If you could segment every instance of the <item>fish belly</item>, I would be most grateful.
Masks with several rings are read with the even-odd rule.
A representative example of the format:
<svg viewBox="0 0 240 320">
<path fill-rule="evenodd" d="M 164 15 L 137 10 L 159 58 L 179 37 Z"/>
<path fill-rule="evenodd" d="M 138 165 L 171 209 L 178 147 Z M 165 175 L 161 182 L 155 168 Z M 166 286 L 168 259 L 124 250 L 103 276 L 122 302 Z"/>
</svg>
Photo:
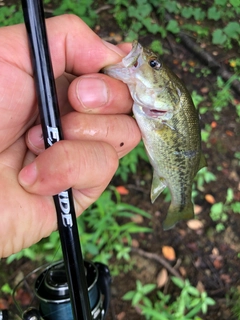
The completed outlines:
<svg viewBox="0 0 240 320">
<path fill-rule="evenodd" d="M 166 187 L 169 187 L 171 194 L 171 203 L 165 220 L 163 223 L 164 230 L 170 229 L 179 221 L 192 218 L 194 216 L 193 205 L 191 200 L 192 186 L 193 180 L 197 170 L 199 159 L 198 153 L 192 153 L 188 150 L 184 148 L 184 141 L 175 138 L 176 133 L 167 125 L 147 118 L 136 110 L 134 115 L 142 133 L 143 142 L 151 164 L 153 168 L 153 178 L 151 192 L 151 199 L 153 203 Z"/>
</svg>

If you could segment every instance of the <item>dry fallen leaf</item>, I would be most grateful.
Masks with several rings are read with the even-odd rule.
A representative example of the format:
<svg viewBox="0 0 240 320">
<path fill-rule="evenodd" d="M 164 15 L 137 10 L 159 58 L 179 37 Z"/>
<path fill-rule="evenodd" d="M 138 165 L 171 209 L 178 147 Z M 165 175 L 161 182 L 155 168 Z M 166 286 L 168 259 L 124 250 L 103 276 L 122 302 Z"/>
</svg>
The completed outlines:
<svg viewBox="0 0 240 320">
<path fill-rule="evenodd" d="M 201 293 L 205 291 L 205 288 L 202 282 L 200 281 L 198 281 L 196 288 L 197 288 L 200 293 Z"/>
<path fill-rule="evenodd" d="M 4 310 L 9 308 L 9 305 L 7 300 L 5 299 L 0 298 L 0 309 Z M 1 317 L 0 319 L 2 319 Z"/>
<path fill-rule="evenodd" d="M 142 218 L 144 217 L 138 214 L 136 214 L 132 216 L 131 219 L 132 221 L 138 224 L 139 224 L 143 223 L 144 219 Z"/>
<path fill-rule="evenodd" d="M 170 246 L 163 246 L 162 251 L 163 255 L 166 259 L 170 261 L 174 261 L 176 258 L 176 256 L 174 248 Z"/>
<path fill-rule="evenodd" d="M 234 136 L 234 132 L 229 130 L 226 130 L 226 134 L 231 137 Z"/>
<path fill-rule="evenodd" d="M 209 88 L 207 87 L 203 87 L 200 89 L 201 93 L 208 93 L 209 92 Z"/>
<path fill-rule="evenodd" d="M 205 197 L 205 199 L 208 203 L 213 204 L 215 203 L 215 198 L 210 194 L 206 194 Z"/>
<path fill-rule="evenodd" d="M 187 273 L 186 269 L 182 266 L 180 266 L 179 269 L 179 271 L 184 278 L 187 274 Z"/>
<path fill-rule="evenodd" d="M 213 129 L 217 127 L 217 122 L 216 121 L 212 121 L 211 124 L 211 128 L 213 128 Z"/>
<path fill-rule="evenodd" d="M 124 319 L 126 314 L 124 313 L 126 312 L 122 312 L 117 315 L 117 320 L 121 320 Z"/>
<path fill-rule="evenodd" d="M 196 219 L 192 219 L 188 221 L 187 222 L 187 226 L 192 230 L 197 230 L 203 228 L 203 226 L 204 226 L 202 221 Z"/>
<path fill-rule="evenodd" d="M 16 293 L 16 300 L 20 302 L 23 306 L 31 305 L 32 301 L 32 297 L 30 293 L 31 292 L 29 292 L 22 288 L 19 288 Z"/>
<path fill-rule="evenodd" d="M 157 277 L 157 284 L 158 288 L 161 288 L 167 283 L 168 279 L 168 274 L 166 269 L 164 267 L 159 273 Z"/>
<path fill-rule="evenodd" d="M 129 194 L 129 190 L 127 189 L 123 186 L 119 186 L 117 187 L 116 188 L 117 192 L 121 195 L 125 195 Z"/>
<path fill-rule="evenodd" d="M 194 205 L 194 214 L 197 215 L 201 213 L 203 208 L 201 207 L 203 206 L 198 205 Z"/>
<path fill-rule="evenodd" d="M 135 239 L 132 239 L 132 247 L 137 248 L 139 247 L 139 241 Z"/>
<path fill-rule="evenodd" d="M 218 256 L 219 255 L 219 251 L 218 248 L 214 247 L 212 250 L 212 254 L 215 256 Z"/>
<path fill-rule="evenodd" d="M 214 260 L 213 263 L 214 267 L 217 269 L 221 269 L 223 266 L 223 262 L 221 256 L 220 256 Z"/>
<path fill-rule="evenodd" d="M 221 274 L 220 277 L 226 284 L 228 284 L 232 282 L 232 280 L 229 274 Z"/>
</svg>

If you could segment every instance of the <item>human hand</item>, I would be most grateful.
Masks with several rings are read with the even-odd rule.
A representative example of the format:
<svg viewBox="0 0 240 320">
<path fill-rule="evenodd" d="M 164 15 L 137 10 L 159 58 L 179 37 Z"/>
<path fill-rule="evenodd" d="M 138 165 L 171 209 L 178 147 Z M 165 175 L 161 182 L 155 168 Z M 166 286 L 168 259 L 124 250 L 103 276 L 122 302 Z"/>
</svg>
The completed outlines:
<svg viewBox="0 0 240 320">
<path fill-rule="evenodd" d="M 118 62 L 130 49 L 129 45 L 113 46 L 103 41 L 78 18 L 70 15 L 52 18 L 47 20 L 48 37 L 62 118 L 62 124 L 65 139 L 44 150 L 38 118 L 38 111 L 27 38 L 24 24 L 0 29 L 0 107 L 1 111 L 0 130 L 0 163 L 1 177 L 0 182 L 1 192 L 0 197 L 2 205 L 0 229 L 0 257 L 5 257 L 37 242 L 57 228 L 56 212 L 52 196 L 72 186 L 76 212 L 78 216 L 98 198 L 110 181 L 118 165 L 118 159 L 135 147 L 140 139 L 140 132 L 133 118 L 128 115 L 131 111 L 132 102 L 127 87 L 121 82 L 98 73 L 104 66 Z"/>
</svg>

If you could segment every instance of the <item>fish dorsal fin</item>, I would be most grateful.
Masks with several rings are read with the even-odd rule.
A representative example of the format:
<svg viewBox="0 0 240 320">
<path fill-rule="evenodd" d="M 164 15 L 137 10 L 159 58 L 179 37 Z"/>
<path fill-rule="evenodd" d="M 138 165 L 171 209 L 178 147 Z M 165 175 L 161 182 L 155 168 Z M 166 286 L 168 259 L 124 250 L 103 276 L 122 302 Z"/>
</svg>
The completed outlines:
<svg viewBox="0 0 240 320">
<path fill-rule="evenodd" d="M 165 180 L 157 175 L 156 171 L 154 169 L 153 176 L 151 191 L 151 202 L 154 203 L 154 202 L 164 189 L 165 189 L 166 185 Z"/>
</svg>

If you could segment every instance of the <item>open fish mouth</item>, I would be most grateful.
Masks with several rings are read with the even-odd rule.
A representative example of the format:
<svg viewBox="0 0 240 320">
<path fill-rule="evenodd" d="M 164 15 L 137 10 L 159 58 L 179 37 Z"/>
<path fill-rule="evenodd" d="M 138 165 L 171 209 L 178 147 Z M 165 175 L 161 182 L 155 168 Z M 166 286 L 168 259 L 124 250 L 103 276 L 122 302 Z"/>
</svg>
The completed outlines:
<svg viewBox="0 0 240 320">
<path fill-rule="evenodd" d="M 151 117 L 156 118 L 160 118 L 165 116 L 169 110 L 165 110 L 153 109 L 145 108 L 147 107 L 142 107 L 143 112 L 148 116 Z"/>
<path fill-rule="evenodd" d="M 154 109 L 150 109 L 150 112 L 154 114 L 158 114 L 159 116 L 164 115 L 166 114 L 167 110 L 160 110 Z"/>
</svg>

